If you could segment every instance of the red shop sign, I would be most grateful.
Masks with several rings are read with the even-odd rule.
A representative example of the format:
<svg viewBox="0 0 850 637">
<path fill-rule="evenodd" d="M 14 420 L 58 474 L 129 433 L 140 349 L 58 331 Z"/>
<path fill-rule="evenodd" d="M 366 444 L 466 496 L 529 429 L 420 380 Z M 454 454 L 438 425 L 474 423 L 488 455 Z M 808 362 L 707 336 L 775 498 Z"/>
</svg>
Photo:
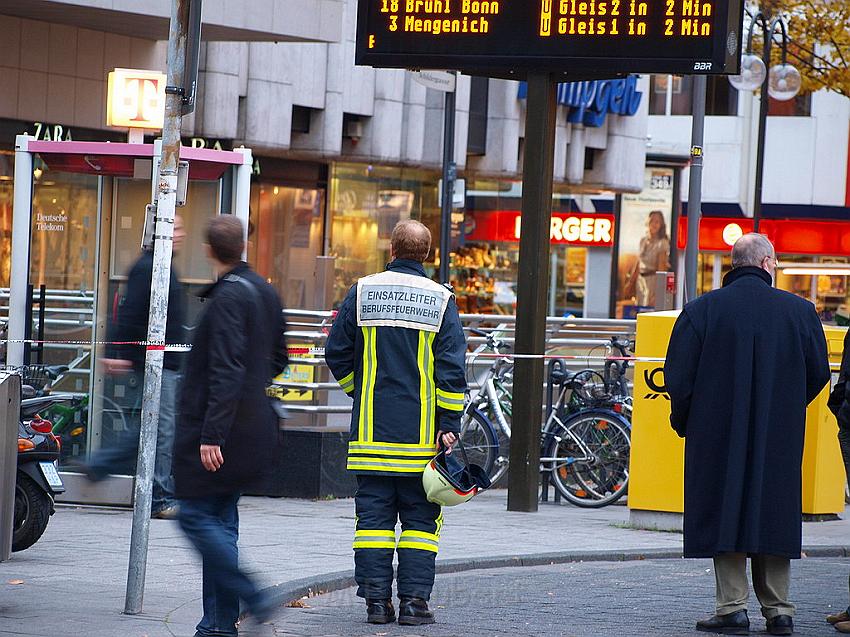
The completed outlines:
<svg viewBox="0 0 850 637">
<path fill-rule="evenodd" d="M 845 255 L 850 253 L 850 223 L 839 221 L 812 221 L 796 219 L 761 219 L 760 231 L 768 236 L 774 244 L 777 253 L 788 254 L 836 255 Z M 742 234 L 752 232 L 754 225 L 751 218 L 703 218 L 700 222 L 700 250 L 713 251 L 729 251 L 734 243 Z M 685 249 L 687 238 L 687 217 L 679 217 L 677 243 L 679 249 Z"/>
<path fill-rule="evenodd" d="M 581 246 L 608 247 L 613 246 L 614 224 L 614 216 L 610 214 L 553 213 L 550 228 L 550 239 L 553 244 L 564 244 Z M 494 211 L 482 211 L 467 213 L 465 237 L 466 241 L 499 242 L 518 242 L 520 237 L 521 213 L 515 210 L 498 210 Z"/>
</svg>

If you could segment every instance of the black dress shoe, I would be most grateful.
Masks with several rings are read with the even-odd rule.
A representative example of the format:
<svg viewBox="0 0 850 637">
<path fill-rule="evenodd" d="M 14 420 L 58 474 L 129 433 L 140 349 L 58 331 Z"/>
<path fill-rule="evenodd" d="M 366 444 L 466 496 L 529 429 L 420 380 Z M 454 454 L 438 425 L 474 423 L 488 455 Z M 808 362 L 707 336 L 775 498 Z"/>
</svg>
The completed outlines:
<svg viewBox="0 0 850 637">
<path fill-rule="evenodd" d="M 703 632 L 708 632 L 717 634 L 736 635 L 747 635 L 749 632 L 749 621 L 747 611 L 742 610 L 736 612 L 724 615 L 717 615 L 705 620 L 699 621 L 696 626 L 696 630 Z"/>
<path fill-rule="evenodd" d="M 767 619 L 767 632 L 772 635 L 789 635 L 793 634 L 793 620 L 791 616 L 787 615 L 779 615 L 772 618 Z"/>
<path fill-rule="evenodd" d="M 367 622 L 374 624 L 386 624 L 394 622 L 396 618 L 395 611 L 391 600 L 387 599 L 383 600 L 367 599 Z"/>
<path fill-rule="evenodd" d="M 407 597 L 400 597 L 400 603 L 398 623 L 402 625 L 419 625 L 432 624 L 435 622 L 434 613 L 429 609 L 427 601 L 421 598 Z"/>
</svg>

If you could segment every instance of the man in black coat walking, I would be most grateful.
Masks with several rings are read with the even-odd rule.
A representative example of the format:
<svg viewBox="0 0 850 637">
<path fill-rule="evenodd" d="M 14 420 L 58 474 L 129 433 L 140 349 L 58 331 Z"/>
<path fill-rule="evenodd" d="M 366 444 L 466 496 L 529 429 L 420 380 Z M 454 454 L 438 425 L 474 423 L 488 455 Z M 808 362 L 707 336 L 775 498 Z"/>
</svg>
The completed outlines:
<svg viewBox="0 0 850 637">
<path fill-rule="evenodd" d="M 133 265 L 128 275 L 125 294 L 114 321 L 109 325 L 107 341 L 114 343 L 107 348 L 108 356 L 101 359 L 104 370 L 111 375 L 110 382 L 112 393 L 122 407 L 131 425 L 111 444 L 107 443 L 91 456 L 89 465 L 84 470 L 88 478 L 94 481 L 104 480 L 108 475 L 135 471 L 140 435 L 140 416 L 144 378 L 145 350 L 143 346 L 126 344 L 133 342 L 144 342 L 147 338 L 153 264 L 153 250 L 145 250 Z M 151 518 L 174 519 L 177 513 L 174 499 L 172 469 L 177 394 L 180 381 L 181 366 L 185 357 L 183 353 L 172 351 L 165 354 L 163 363 L 154 474 L 152 488 Z M 186 312 L 185 291 L 176 268 L 172 264 L 170 280 L 166 330 L 166 343 L 182 345 L 185 341 L 184 327 Z M 186 236 L 182 216 L 175 215 L 173 231 L 172 253 L 175 257 L 182 249 Z"/>
<path fill-rule="evenodd" d="M 219 280 L 204 292 L 205 305 L 188 358 L 180 399 L 174 458 L 175 493 L 180 500 L 179 522 L 203 560 L 203 618 L 197 626 L 196 637 L 236 636 L 240 598 L 257 621 L 263 621 L 273 610 L 273 603 L 259 591 L 253 581 L 238 568 L 238 501 L 241 493 L 264 480 L 270 467 L 277 442 L 278 421 L 265 392 L 273 377 L 286 367 L 285 324 L 277 292 L 240 259 L 244 249 L 243 226 L 237 217 L 224 215 L 213 218 L 207 228 L 208 253 Z"/>
<path fill-rule="evenodd" d="M 777 262 L 773 246 L 763 234 L 747 234 L 736 242 L 732 251 L 732 269 L 723 280 L 723 287 L 687 304 L 674 325 L 664 370 L 666 387 L 671 399 L 671 426 L 685 441 L 684 556 L 714 559 L 717 595 L 715 616 L 696 624 L 699 631 L 742 635 L 748 632 L 746 558 L 752 557 L 753 583 L 770 635 L 792 634 L 794 606 L 788 599 L 790 560 L 801 556 L 801 470 L 807 405 L 819 394 L 830 378 L 825 336 L 813 304 L 771 286 Z"/>
</svg>

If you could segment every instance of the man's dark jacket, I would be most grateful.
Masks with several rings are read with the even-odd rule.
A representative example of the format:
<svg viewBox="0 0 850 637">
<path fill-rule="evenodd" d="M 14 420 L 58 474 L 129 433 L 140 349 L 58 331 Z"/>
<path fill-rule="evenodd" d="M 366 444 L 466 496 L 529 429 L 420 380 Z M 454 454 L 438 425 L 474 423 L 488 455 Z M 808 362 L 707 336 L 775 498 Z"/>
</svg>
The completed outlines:
<svg viewBox="0 0 850 637">
<path fill-rule="evenodd" d="M 241 263 L 203 293 L 204 307 L 187 361 L 180 395 L 173 464 L 176 497 L 183 498 L 239 493 L 261 483 L 265 478 L 277 445 L 278 419 L 265 392 L 272 378 L 286 367 L 285 323 L 280 300 L 275 290 L 245 263 Z M 200 460 L 200 444 L 221 445 L 224 465 L 216 472 L 205 471 Z"/>
<path fill-rule="evenodd" d="M 724 279 L 723 288 L 687 303 L 674 326 L 663 374 L 671 402 L 671 425 L 685 440 L 685 484 L 684 551 L 686 557 L 711 557 L 724 552 L 759 553 L 798 559 L 801 547 L 801 470 L 807 405 L 820 393 L 830 377 L 824 331 L 812 303 L 771 286 L 771 276 L 759 267 L 734 268 Z"/>
<path fill-rule="evenodd" d="M 116 319 L 109 325 L 108 338 L 110 342 L 146 341 L 149 312 L 153 263 L 153 251 L 145 250 L 140 256 L 129 271 L 125 295 L 118 309 Z M 166 329 L 166 344 L 185 344 L 186 340 L 184 327 L 186 312 L 185 290 L 172 264 L 170 280 Z M 133 361 L 134 371 L 143 372 L 144 368 L 145 351 L 143 346 L 125 345 L 111 345 L 108 350 L 108 357 Z M 179 352 L 166 352 L 164 358 L 164 368 L 179 371 L 184 355 Z"/>
</svg>

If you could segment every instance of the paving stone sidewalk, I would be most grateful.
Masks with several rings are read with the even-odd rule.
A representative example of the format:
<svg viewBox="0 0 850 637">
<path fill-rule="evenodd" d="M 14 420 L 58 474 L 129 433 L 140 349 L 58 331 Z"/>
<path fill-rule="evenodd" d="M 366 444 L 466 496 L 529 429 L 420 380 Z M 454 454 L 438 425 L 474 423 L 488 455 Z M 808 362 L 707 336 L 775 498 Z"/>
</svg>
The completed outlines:
<svg viewBox="0 0 850 637">
<path fill-rule="evenodd" d="M 131 517 L 130 511 L 79 507 L 59 507 L 41 541 L 0 566 L 0 635 L 59 637 L 83 635 L 90 637 L 191 637 L 200 615 L 200 564 L 174 521 L 152 520 L 144 611 L 140 616 L 123 616 Z M 563 561 L 565 552 L 588 553 L 662 550 L 672 554 L 681 549 L 681 535 L 627 529 L 628 509 L 621 505 L 598 510 L 578 509 L 568 505 L 541 504 L 538 514 L 506 512 L 506 492 L 493 490 L 458 508 L 446 509 L 439 561 L 445 566 L 496 558 L 534 557 L 524 563 L 548 562 L 547 553 Z M 354 521 L 353 500 L 312 501 L 265 498 L 244 498 L 241 503 L 241 557 L 263 586 L 325 580 L 325 574 L 353 569 L 351 546 Z M 804 543 L 813 546 L 850 546 L 850 521 L 804 524 Z"/>
<path fill-rule="evenodd" d="M 714 580 L 711 560 L 668 559 L 624 562 L 586 562 L 561 565 L 475 571 L 439 577 L 432 599 L 439 623 L 428 627 L 374 626 L 364 623 L 364 605 L 351 588 L 306 600 L 307 608 L 286 608 L 276 618 L 268 634 L 280 637 L 458 637 L 559 637 L 563 636 L 590 637 L 600 635 L 664 637 L 689 637 L 705 634 L 694 631 L 694 623 L 713 612 Z M 849 559 L 809 558 L 793 564 L 792 594 L 798 606 L 795 622 L 796 634 L 803 637 L 838 636 L 837 632 L 824 621 L 825 615 L 847 606 L 847 576 L 850 571 Z M 765 624 L 756 601 L 751 595 L 749 612 L 752 633 L 763 633 Z"/>
</svg>

